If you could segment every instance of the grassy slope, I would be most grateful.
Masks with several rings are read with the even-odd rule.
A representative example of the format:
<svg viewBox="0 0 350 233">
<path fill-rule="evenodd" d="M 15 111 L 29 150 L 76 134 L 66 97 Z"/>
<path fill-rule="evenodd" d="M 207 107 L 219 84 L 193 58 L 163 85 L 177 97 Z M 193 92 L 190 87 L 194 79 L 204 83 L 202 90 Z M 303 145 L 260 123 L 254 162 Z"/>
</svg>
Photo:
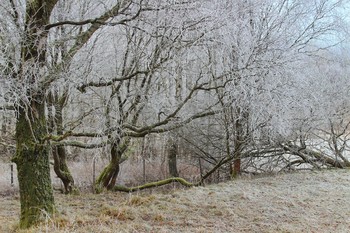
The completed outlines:
<svg viewBox="0 0 350 233">
<path fill-rule="evenodd" d="M 345 232 L 350 232 L 350 170 L 330 170 L 313 172 L 288 174 L 250 179 L 245 178 L 226 183 L 204 187 L 173 191 L 167 194 L 156 194 L 152 195 L 147 191 L 141 194 L 121 194 L 110 193 L 99 195 L 66 196 L 57 194 L 56 199 L 60 216 L 55 219 L 46 219 L 46 223 L 28 232 L 134 232 Z M 17 196 L 1 197 L 0 222 L 0 232 L 15 232 L 19 208 L 19 201 Z"/>
</svg>

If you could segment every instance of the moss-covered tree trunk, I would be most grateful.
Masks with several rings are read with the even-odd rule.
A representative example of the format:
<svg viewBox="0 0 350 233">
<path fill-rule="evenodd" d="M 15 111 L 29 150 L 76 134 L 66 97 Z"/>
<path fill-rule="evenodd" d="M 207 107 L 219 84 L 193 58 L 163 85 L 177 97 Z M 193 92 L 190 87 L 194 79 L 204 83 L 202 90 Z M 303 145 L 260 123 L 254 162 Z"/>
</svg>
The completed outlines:
<svg viewBox="0 0 350 233">
<path fill-rule="evenodd" d="M 22 228 L 27 228 L 41 220 L 41 218 L 52 215 L 54 211 L 54 200 L 50 176 L 49 157 L 48 147 L 45 143 L 40 141 L 40 138 L 44 137 L 46 133 L 46 127 L 44 107 L 44 103 L 33 102 L 31 105 L 31 111 L 26 111 L 23 109 L 19 109 L 16 126 L 16 133 L 17 149 L 16 154 L 13 160 L 17 165 L 21 207 L 20 226 Z"/>
<path fill-rule="evenodd" d="M 113 188 L 115 186 L 117 177 L 119 173 L 120 169 L 120 156 L 118 155 L 114 155 L 110 161 L 110 162 L 103 170 L 98 178 L 96 182 L 97 187 L 100 188 L 105 188 L 109 190 Z"/>
<path fill-rule="evenodd" d="M 71 193 L 75 190 L 78 190 L 74 186 L 74 180 L 72 175 L 67 164 L 66 147 L 61 145 L 59 146 L 52 146 L 51 151 L 54 161 L 54 170 L 58 178 L 60 178 L 64 186 L 65 192 L 66 194 Z M 59 98 L 57 93 L 49 95 L 48 103 L 50 104 L 49 111 L 49 131 L 52 133 L 57 133 L 57 135 L 64 135 L 63 126 L 63 109 L 66 103 L 68 96 L 67 91 Z"/>
<path fill-rule="evenodd" d="M 103 170 L 97 179 L 96 184 L 96 188 L 100 189 L 102 188 L 106 188 L 110 190 L 115 186 L 116 182 L 120 169 L 120 165 L 122 158 L 122 156 L 128 147 L 130 139 L 119 139 L 117 140 L 111 144 L 111 157 L 110 162 Z"/>
<path fill-rule="evenodd" d="M 72 175 L 67 164 L 66 155 L 66 150 L 64 146 L 53 146 L 51 149 L 54 161 L 54 170 L 56 174 L 61 180 L 64 186 L 65 192 L 67 194 L 71 193 L 75 190 L 74 185 L 74 180 Z"/>
<path fill-rule="evenodd" d="M 74 187 L 74 180 L 72 175 L 67 164 L 67 158 L 66 147 L 64 146 L 57 146 L 53 148 L 52 147 L 53 152 L 54 162 L 54 169 L 57 175 L 62 181 L 64 185 L 65 191 L 67 193 L 72 193 L 72 191 L 77 189 Z M 64 102 L 61 100 L 56 106 L 56 113 L 57 133 L 58 135 L 62 135 L 64 134 L 63 129 L 63 116 L 62 114 Z"/>
<path fill-rule="evenodd" d="M 24 32 L 21 44 L 21 59 L 20 70 L 14 79 L 20 83 L 20 86 L 24 84 L 22 92 L 20 96 L 26 95 L 27 96 L 18 102 L 17 109 L 16 136 L 16 153 L 13 160 L 17 165 L 21 207 L 20 228 L 28 228 L 42 219 L 40 218 L 52 215 L 54 211 L 54 200 L 50 174 L 49 159 L 49 151 L 48 144 L 43 140 L 47 133 L 46 115 L 45 110 L 46 100 L 45 95 L 46 91 L 39 87 L 46 70 L 46 61 L 47 39 L 48 33 L 44 28 L 49 22 L 50 17 L 57 0 L 31 0 L 26 2 L 26 8 L 24 24 Z"/>
</svg>

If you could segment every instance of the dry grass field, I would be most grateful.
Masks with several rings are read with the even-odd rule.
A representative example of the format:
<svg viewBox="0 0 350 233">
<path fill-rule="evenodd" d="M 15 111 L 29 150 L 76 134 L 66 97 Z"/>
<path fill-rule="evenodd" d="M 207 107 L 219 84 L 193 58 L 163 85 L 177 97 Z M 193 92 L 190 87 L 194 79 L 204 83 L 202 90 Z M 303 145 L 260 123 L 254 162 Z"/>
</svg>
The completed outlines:
<svg viewBox="0 0 350 233">
<path fill-rule="evenodd" d="M 342 233 L 350 232 L 350 170 L 325 170 L 312 172 L 301 172 L 271 176 L 248 178 L 242 178 L 229 182 L 203 187 L 184 189 L 171 187 L 168 191 L 154 189 L 132 194 L 116 193 L 105 193 L 97 195 L 87 193 L 67 196 L 59 193 L 55 194 L 58 212 L 57 216 L 53 218 L 47 218 L 43 212 L 44 223 L 27 231 L 17 229 L 19 210 L 19 197 L 16 190 L 11 191 L 11 186 L 7 192 L 2 191 L 0 214 L 0 232 L 48 232 L 52 233 L 121 232 L 257 232 L 338 232 Z"/>
</svg>

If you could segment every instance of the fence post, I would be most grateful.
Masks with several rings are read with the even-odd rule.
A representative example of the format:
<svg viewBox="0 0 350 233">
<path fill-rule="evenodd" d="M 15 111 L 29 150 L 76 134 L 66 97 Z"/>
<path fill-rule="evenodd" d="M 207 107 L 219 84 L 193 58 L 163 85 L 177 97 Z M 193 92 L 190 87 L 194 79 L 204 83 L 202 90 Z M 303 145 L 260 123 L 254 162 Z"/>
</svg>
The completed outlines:
<svg viewBox="0 0 350 233">
<path fill-rule="evenodd" d="M 93 172 L 92 176 L 93 174 L 92 180 L 93 178 L 92 186 L 92 190 L 94 194 L 95 192 L 95 187 L 96 173 L 96 158 L 94 155 L 93 160 Z"/>
<path fill-rule="evenodd" d="M 145 153 L 146 155 L 145 150 L 145 145 L 146 135 L 142 140 L 142 146 L 141 150 L 142 162 L 143 178 L 143 182 L 146 183 L 146 162 Z"/>
<path fill-rule="evenodd" d="M 10 164 L 11 176 L 11 187 L 15 186 L 14 185 L 14 181 L 13 168 L 13 163 Z"/>
<path fill-rule="evenodd" d="M 203 176 L 203 170 L 200 156 L 198 159 L 199 163 L 200 175 L 200 179 L 202 182 Z M 204 184 L 203 182 L 202 186 Z"/>
</svg>

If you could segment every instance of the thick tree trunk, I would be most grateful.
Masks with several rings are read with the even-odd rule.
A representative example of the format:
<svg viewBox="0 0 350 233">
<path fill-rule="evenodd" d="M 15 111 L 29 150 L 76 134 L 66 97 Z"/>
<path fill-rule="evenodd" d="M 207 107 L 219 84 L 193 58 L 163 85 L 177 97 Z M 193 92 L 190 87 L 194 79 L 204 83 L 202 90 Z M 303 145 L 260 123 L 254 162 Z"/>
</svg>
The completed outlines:
<svg viewBox="0 0 350 233">
<path fill-rule="evenodd" d="M 54 200 L 52 187 L 51 183 L 49 161 L 49 152 L 47 144 L 39 140 L 46 135 L 46 127 L 44 105 L 43 103 L 32 103 L 31 107 L 31 111 L 26 112 L 22 109 L 19 109 L 17 114 L 16 133 L 17 149 L 16 154 L 13 160 L 17 165 L 21 207 L 20 226 L 22 228 L 27 228 L 31 226 L 47 216 L 51 216 L 54 211 Z"/>
<path fill-rule="evenodd" d="M 45 72 L 46 60 L 47 32 L 43 29 L 49 22 L 52 11 L 58 0 L 32 0 L 26 2 L 25 21 L 23 39 L 21 43 L 21 61 L 20 70 L 15 78 L 25 85 L 24 93 L 26 96 L 22 102 L 18 103 L 17 110 L 16 137 L 16 154 L 13 159 L 17 165 L 21 207 L 20 228 L 27 228 L 40 221 L 42 217 L 51 216 L 54 211 L 54 200 L 50 174 L 49 159 L 49 151 L 48 144 L 43 140 L 47 133 L 47 129 L 45 107 L 45 94 L 46 90 L 39 89 L 38 85 L 40 82 L 41 74 Z"/>
</svg>

